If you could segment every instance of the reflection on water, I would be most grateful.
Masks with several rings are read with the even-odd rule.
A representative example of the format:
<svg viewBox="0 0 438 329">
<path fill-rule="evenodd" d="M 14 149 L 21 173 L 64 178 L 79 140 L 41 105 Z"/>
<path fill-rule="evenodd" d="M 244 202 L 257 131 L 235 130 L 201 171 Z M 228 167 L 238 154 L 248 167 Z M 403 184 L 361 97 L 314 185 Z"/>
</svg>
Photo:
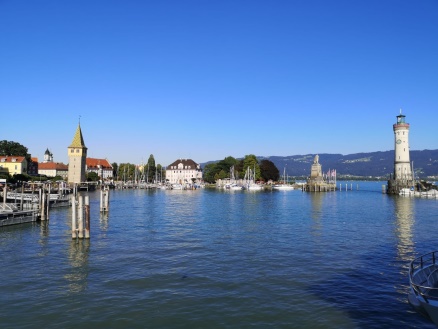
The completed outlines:
<svg viewBox="0 0 438 329">
<path fill-rule="evenodd" d="M 313 219 L 320 219 L 322 215 L 322 211 L 323 199 L 326 195 L 326 193 L 311 193 L 310 196 L 312 208 L 311 210 L 311 214 Z"/>
<path fill-rule="evenodd" d="M 411 198 L 400 197 L 396 196 L 394 199 L 394 205 L 396 225 L 396 235 L 398 240 L 397 247 L 397 251 L 398 259 L 403 262 L 407 264 L 412 260 L 412 256 L 414 253 L 414 248 L 412 228 L 414 224 L 413 211 L 414 204 L 414 200 Z"/>
<path fill-rule="evenodd" d="M 396 196 L 394 198 L 395 226 L 395 232 L 397 240 L 397 244 L 396 248 L 397 254 L 397 259 L 399 270 L 399 275 L 406 280 L 405 281 L 395 285 L 395 289 L 399 293 L 398 300 L 405 302 L 408 288 L 408 274 L 410 261 L 412 261 L 414 253 L 413 231 L 414 221 L 413 211 L 414 203 L 414 199 Z"/>
<path fill-rule="evenodd" d="M 406 300 L 408 286 L 407 267 L 414 249 L 429 248 L 436 239 L 438 201 L 401 198 L 382 195 L 379 184 L 374 188 L 362 188 L 358 191 L 324 193 L 274 192 L 247 193 L 240 191 L 232 193 L 215 190 L 185 191 L 152 191 L 138 190 L 116 191 L 112 192 L 110 213 L 99 214 L 99 193 L 90 193 L 91 223 L 91 240 L 72 240 L 70 209 L 53 210 L 49 222 L 0 229 L 0 252 L 2 259 L 0 270 L 0 324 L 6 328 L 54 327 L 71 328 L 267 328 L 398 328 L 413 327 L 430 328 L 427 321 L 413 313 Z"/>
<path fill-rule="evenodd" d="M 109 216 L 108 212 L 104 212 L 106 213 L 100 213 L 99 221 L 100 227 L 101 230 L 106 232 L 107 230 L 108 232 L 108 222 Z"/>
<path fill-rule="evenodd" d="M 37 254 L 40 256 L 47 256 L 47 255 L 49 251 L 48 245 L 49 237 L 49 221 L 41 221 L 40 224 L 40 237 L 38 241 L 39 244 L 41 248 L 40 247 L 40 252 Z"/>
<path fill-rule="evenodd" d="M 311 205 L 311 215 L 312 219 L 311 234 L 314 236 L 320 236 L 322 227 L 321 222 L 321 218 L 323 214 L 323 198 L 325 197 L 325 193 L 313 193 L 310 195 Z"/>
<path fill-rule="evenodd" d="M 69 272 L 63 276 L 68 282 L 68 289 L 70 293 L 77 293 L 81 292 L 85 290 L 87 286 L 87 279 L 89 270 L 88 267 L 88 263 L 90 247 L 90 239 L 73 239 L 70 244 L 68 257 L 69 263 L 71 267 Z"/>
</svg>

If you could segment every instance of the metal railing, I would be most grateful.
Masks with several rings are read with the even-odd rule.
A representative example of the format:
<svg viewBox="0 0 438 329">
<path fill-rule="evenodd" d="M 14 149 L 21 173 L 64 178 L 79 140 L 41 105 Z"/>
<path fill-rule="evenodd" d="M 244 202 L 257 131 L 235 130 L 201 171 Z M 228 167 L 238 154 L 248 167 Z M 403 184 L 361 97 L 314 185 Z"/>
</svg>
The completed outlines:
<svg viewBox="0 0 438 329">
<path fill-rule="evenodd" d="M 438 279 L 438 251 L 434 251 L 423 255 L 413 260 L 410 264 L 409 272 L 409 276 L 410 284 L 416 296 L 421 296 L 427 304 L 431 301 L 438 301 L 438 286 L 436 286 L 437 281 L 432 279 Z"/>
</svg>

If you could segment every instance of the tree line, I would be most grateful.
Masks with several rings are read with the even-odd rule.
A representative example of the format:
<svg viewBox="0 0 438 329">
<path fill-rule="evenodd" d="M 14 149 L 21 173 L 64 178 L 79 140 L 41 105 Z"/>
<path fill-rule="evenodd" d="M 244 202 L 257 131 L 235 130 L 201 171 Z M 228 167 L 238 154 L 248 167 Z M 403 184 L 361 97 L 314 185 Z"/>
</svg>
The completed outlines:
<svg viewBox="0 0 438 329">
<path fill-rule="evenodd" d="M 248 168 L 255 172 L 255 179 L 258 181 L 278 181 L 280 177 L 279 170 L 271 160 L 264 159 L 259 162 L 255 155 L 251 154 L 239 160 L 229 156 L 218 162 L 206 164 L 203 170 L 203 178 L 206 183 L 214 183 L 219 179 L 230 178 L 230 170 L 234 165 L 234 175 L 236 179 L 243 179 Z M 129 163 L 112 163 L 113 171 L 113 179 L 126 181 L 131 180 L 143 180 L 147 182 L 160 181 L 165 181 L 165 168 L 155 162 L 154 156 L 151 154 L 148 159 L 147 163 L 141 166 Z M 15 155 L 16 156 L 24 156 L 29 162 L 31 157 L 26 147 L 16 142 L 4 140 L 0 142 L 0 155 L 7 156 Z M 39 179 L 26 175 L 20 175 L 19 180 L 24 181 Z M 96 173 L 89 173 L 86 180 L 96 180 L 100 179 Z M 6 173 L 0 174 L 0 178 L 6 178 L 10 181 L 14 181 L 18 177 L 12 177 Z M 62 177 L 55 177 L 59 180 Z"/>
<path fill-rule="evenodd" d="M 255 181 L 262 181 L 266 182 L 270 180 L 274 181 L 278 181 L 280 177 L 280 174 L 278 169 L 272 161 L 264 159 L 259 162 L 256 156 L 252 154 L 250 154 L 239 160 L 229 156 L 217 162 L 207 164 L 203 169 L 203 178 L 206 183 L 214 183 L 220 179 L 230 178 L 231 173 L 230 170 L 234 165 L 234 175 L 236 179 L 243 179 L 248 168 L 249 168 L 255 172 Z"/>
<path fill-rule="evenodd" d="M 119 164 L 115 162 L 111 164 L 113 168 L 113 176 L 114 180 L 125 181 L 134 181 L 132 180 L 140 181 L 142 180 L 146 182 L 162 181 L 165 179 L 165 175 L 164 168 L 160 164 L 156 164 L 155 160 L 153 155 L 151 154 L 146 164 L 138 165 L 133 164 L 129 163 L 121 163 Z"/>
</svg>

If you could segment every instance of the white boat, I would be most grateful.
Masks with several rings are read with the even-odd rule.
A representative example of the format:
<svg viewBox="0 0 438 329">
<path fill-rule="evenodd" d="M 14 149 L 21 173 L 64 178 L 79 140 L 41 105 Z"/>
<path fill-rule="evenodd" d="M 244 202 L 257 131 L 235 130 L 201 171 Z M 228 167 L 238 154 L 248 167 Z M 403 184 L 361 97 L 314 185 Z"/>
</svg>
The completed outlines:
<svg viewBox="0 0 438 329">
<path fill-rule="evenodd" d="M 429 198 L 438 198 L 438 191 L 436 190 L 430 190 L 428 191 L 424 191 L 420 192 L 420 197 Z"/>
<path fill-rule="evenodd" d="M 423 255 L 415 259 L 411 262 L 409 270 L 410 292 L 408 296 L 409 302 L 416 311 L 428 318 L 438 326 L 438 251 L 434 251 Z"/>
<path fill-rule="evenodd" d="M 245 174 L 244 180 L 245 184 L 244 185 L 244 189 L 255 191 L 264 189 L 263 188 L 263 186 L 259 184 L 255 183 L 255 164 L 254 167 L 254 171 L 252 170 L 248 167 Z"/>
<path fill-rule="evenodd" d="M 425 198 L 438 198 L 438 191 L 434 189 L 427 191 L 415 191 L 414 188 L 404 188 L 400 190 L 399 195 L 404 196 L 413 196 Z"/>
<path fill-rule="evenodd" d="M 242 186 L 235 184 L 231 184 L 229 188 L 231 190 L 242 190 L 243 188 Z"/>
<path fill-rule="evenodd" d="M 406 196 L 414 196 L 415 194 L 414 188 L 402 188 L 399 193 L 399 195 Z"/>
<path fill-rule="evenodd" d="M 273 185 L 272 188 L 278 190 L 294 190 L 294 186 L 287 184 L 275 184 L 277 185 Z"/>
<path fill-rule="evenodd" d="M 174 183 L 176 184 L 172 184 L 171 187 L 172 190 L 183 190 L 183 185 L 178 183 Z"/>
<path fill-rule="evenodd" d="M 294 190 L 294 186 L 288 184 L 286 176 L 286 168 L 284 168 L 283 181 L 283 183 L 281 184 L 276 184 L 272 186 L 273 189 L 280 190 Z"/>
<path fill-rule="evenodd" d="M 260 185 L 255 183 L 252 183 L 248 184 L 246 188 L 249 190 L 258 191 L 256 190 L 261 190 L 264 188 Z"/>
</svg>

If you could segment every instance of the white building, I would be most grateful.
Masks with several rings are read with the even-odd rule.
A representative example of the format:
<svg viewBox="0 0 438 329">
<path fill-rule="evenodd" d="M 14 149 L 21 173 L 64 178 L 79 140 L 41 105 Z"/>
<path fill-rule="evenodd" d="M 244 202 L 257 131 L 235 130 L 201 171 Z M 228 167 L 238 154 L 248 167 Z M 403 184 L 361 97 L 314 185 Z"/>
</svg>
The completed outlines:
<svg viewBox="0 0 438 329">
<path fill-rule="evenodd" d="M 104 180 L 113 178 L 113 168 L 112 166 L 107 159 L 87 158 L 86 159 L 86 171 L 87 173 L 94 172 L 98 175 L 100 179 Z"/>
<path fill-rule="evenodd" d="M 166 181 L 172 184 L 191 184 L 194 182 L 199 184 L 202 180 L 202 170 L 199 164 L 195 163 L 192 159 L 179 159 L 170 164 L 166 169 Z"/>
<path fill-rule="evenodd" d="M 67 179 L 68 175 L 68 166 L 62 163 L 52 162 L 43 162 L 38 165 L 38 174 L 47 176 L 48 177 L 53 177 L 60 176 L 64 179 Z"/>
</svg>

